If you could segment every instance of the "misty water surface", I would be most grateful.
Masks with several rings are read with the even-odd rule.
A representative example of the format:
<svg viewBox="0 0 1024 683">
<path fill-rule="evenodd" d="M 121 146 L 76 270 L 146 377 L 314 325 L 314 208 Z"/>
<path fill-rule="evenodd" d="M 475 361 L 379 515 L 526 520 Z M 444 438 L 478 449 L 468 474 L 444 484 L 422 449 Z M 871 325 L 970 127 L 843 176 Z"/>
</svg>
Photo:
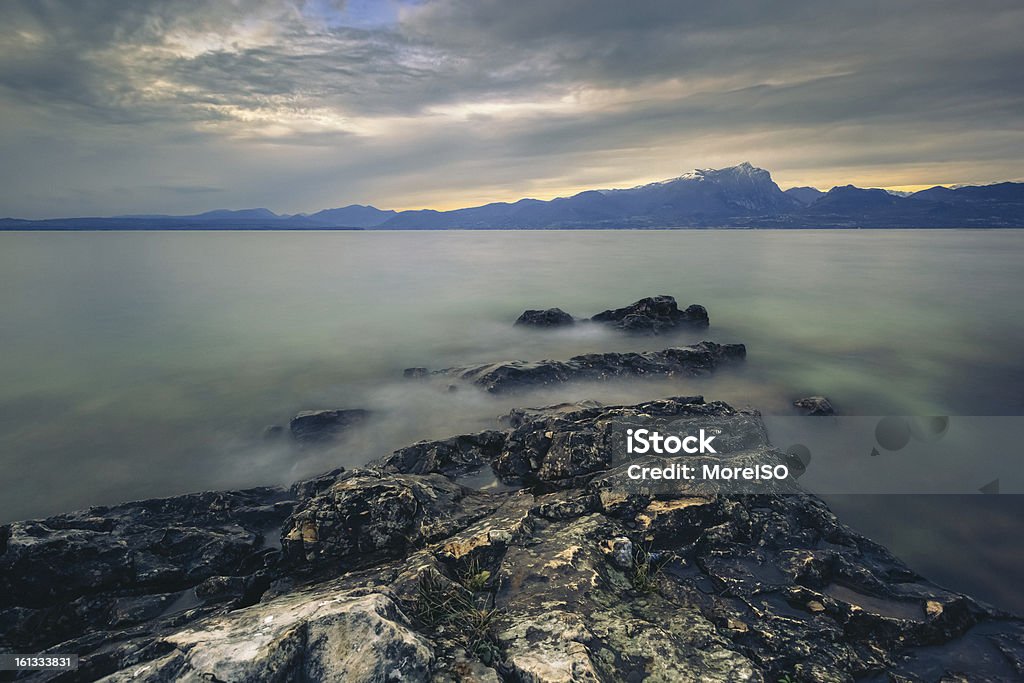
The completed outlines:
<svg viewBox="0 0 1024 683">
<path fill-rule="evenodd" d="M 618 403 L 692 392 L 777 414 L 790 414 L 794 397 L 825 393 L 844 414 L 1018 415 L 1024 413 L 1024 258 L 1024 233 L 1010 231 L 496 231 L 492 232 L 0 233 L 0 521 L 39 516 L 90 505 L 200 490 L 283 483 L 341 465 L 353 466 L 415 440 L 486 428 L 512 406 L 589 398 Z M 855 496 L 834 502 L 848 520 L 936 579 L 1024 609 L 1015 587 L 1024 573 L 1020 550 L 992 542 L 992 526 L 1021 533 L 1022 508 L 1009 496 L 983 504 L 947 496 L 914 498 Z M 593 351 L 654 349 L 704 339 L 748 344 L 747 364 L 703 379 L 566 387 L 536 395 L 497 399 L 464 389 L 452 393 L 401 380 L 401 370 L 410 366 L 438 367 L 504 359 L 562 358 Z M 546 334 L 512 328 L 522 309 L 558 306 L 580 317 L 662 292 L 709 308 L 712 328 L 671 338 L 630 338 L 588 326 Z M 377 418 L 336 447 L 302 451 L 262 436 L 267 425 L 284 424 L 299 409 L 369 407 Z M 969 548 L 970 562 L 949 557 Z"/>
</svg>

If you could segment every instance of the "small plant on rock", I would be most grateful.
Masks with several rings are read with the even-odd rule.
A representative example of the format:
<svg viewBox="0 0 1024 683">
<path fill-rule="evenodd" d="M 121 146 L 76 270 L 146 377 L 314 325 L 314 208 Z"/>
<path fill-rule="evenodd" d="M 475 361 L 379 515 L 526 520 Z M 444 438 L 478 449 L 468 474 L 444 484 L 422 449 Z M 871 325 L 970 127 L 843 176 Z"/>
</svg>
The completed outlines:
<svg viewBox="0 0 1024 683">
<path fill-rule="evenodd" d="M 672 559 L 672 555 L 668 553 L 656 553 L 649 548 L 638 547 L 633 555 L 633 560 L 630 572 L 630 580 L 634 589 L 642 593 L 649 593 L 657 591 L 663 569 Z"/>
<path fill-rule="evenodd" d="M 493 635 L 494 623 L 501 611 L 492 605 L 493 599 L 489 594 L 481 598 L 474 594 L 483 591 L 491 572 L 479 569 L 479 564 L 460 575 L 459 582 L 448 581 L 435 571 L 425 571 L 420 575 L 417 587 L 417 596 L 414 606 L 414 615 L 417 621 L 426 627 L 447 631 L 469 652 L 477 656 L 485 664 L 489 665 L 500 657 L 500 651 Z"/>
<path fill-rule="evenodd" d="M 480 593 L 485 591 L 491 576 L 491 572 L 481 566 L 478 560 L 472 559 L 467 564 L 463 572 L 460 573 L 459 578 L 460 584 L 472 593 Z"/>
</svg>

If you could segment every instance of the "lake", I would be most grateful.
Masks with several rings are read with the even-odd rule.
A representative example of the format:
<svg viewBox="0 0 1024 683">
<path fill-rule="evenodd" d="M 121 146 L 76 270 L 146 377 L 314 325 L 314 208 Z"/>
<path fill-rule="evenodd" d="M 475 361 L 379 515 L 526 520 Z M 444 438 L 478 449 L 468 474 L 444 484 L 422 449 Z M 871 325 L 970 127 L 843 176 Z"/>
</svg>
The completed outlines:
<svg viewBox="0 0 1024 683">
<path fill-rule="evenodd" d="M 0 521 L 42 516 L 91 505 L 200 490 L 284 483 L 341 465 L 354 466 L 409 442 L 483 429 L 513 406 L 589 398 L 618 403 L 693 392 L 779 415 L 793 415 L 792 399 L 824 393 L 847 415 L 1023 415 L 1024 407 L 1024 231 L 770 231 L 710 230 L 694 231 L 264 232 L 0 233 Z M 1023 612 L 1024 551 L 1014 541 L 1024 530 L 1022 496 L 858 496 L 828 498 L 844 520 L 885 545 L 930 579 Z M 704 339 L 748 344 L 747 363 L 702 379 L 566 387 L 518 397 L 483 397 L 468 388 L 449 393 L 401 380 L 403 367 L 437 367 L 506 359 L 564 358 L 585 352 L 657 349 Z M 511 327 L 523 309 L 557 306 L 581 317 L 655 294 L 672 294 L 682 306 L 699 302 L 710 310 L 711 329 L 665 338 L 632 338 L 587 325 L 547 334 Z M 284 425 L 300 409 L 369 407 L 378 418 L 336 447 L 303 450 L 263 436 L 267 425 Z"/>
</svg>

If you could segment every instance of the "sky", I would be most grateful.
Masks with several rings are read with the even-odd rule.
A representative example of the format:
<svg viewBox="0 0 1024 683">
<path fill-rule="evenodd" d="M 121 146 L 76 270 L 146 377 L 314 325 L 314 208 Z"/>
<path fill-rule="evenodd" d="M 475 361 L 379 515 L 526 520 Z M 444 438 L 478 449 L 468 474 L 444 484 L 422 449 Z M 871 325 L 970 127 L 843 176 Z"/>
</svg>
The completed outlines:
<svg viewBox="0 0 1024 683">
<path fill-rule="evenodd" d="M 625 187 L 677 176 L 693 168 L 719 168 L 747 161 L 770 170 L 780 186 L 921 188 L 939 184 L 974 184 L 1024 179 L 1024 8 L 1019 0 L 762 1 L 398 0 L 2 0 L 0 12 L 0 216 L 43 217 L 153 213 L 187 214 L 218 208 L 266 207 L 280 213 L 308 212 L 360 202 L 387 208 L 451 208 L 530 197 L 545 199 L 594 188 Z"/>
</svg>

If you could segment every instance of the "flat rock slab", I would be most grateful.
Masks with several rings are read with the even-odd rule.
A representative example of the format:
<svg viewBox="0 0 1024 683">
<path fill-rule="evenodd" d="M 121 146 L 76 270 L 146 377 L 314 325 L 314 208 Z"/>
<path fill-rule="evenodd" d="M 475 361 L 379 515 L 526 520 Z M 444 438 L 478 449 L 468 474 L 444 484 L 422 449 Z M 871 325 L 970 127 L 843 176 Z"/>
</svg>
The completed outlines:
<svg viewBox="0 0 1024 683">
<path fill-rule="evenodd" d="M 697 376 L 709 373 L 723 365 L 743 360 L 747 354 L 744 344 L 720 344 L 706 340 L 694 345 L 670 348 L 659 351 L 635 353 L 596 353 L 577 356 L 564 361 L 548 360 L 529 362 L 520 360 L 428 371 L 422 370 L 413 375 L 406 371 L 408 376 L 442 375 L 472 383 L 490 393 L 498 393 L 535 388 L 575 381 L 602 381 L 614 379 L 653 377 Z"/>
<path fill-rule="evenodd" d="M 381 591 L 303 591 L 238 611 L 208 619 L 164 637 L 160 643 L 171 651 L 154 661 L 135 666 L 101 679 L 106 683 L 137 681 L 230 681 L 234 683 L 262 683 L 266 681 L 426 681 L 434 658 L 431 643 L 411 629 L 408 619 L 393 599 Z"/>
</svg>

